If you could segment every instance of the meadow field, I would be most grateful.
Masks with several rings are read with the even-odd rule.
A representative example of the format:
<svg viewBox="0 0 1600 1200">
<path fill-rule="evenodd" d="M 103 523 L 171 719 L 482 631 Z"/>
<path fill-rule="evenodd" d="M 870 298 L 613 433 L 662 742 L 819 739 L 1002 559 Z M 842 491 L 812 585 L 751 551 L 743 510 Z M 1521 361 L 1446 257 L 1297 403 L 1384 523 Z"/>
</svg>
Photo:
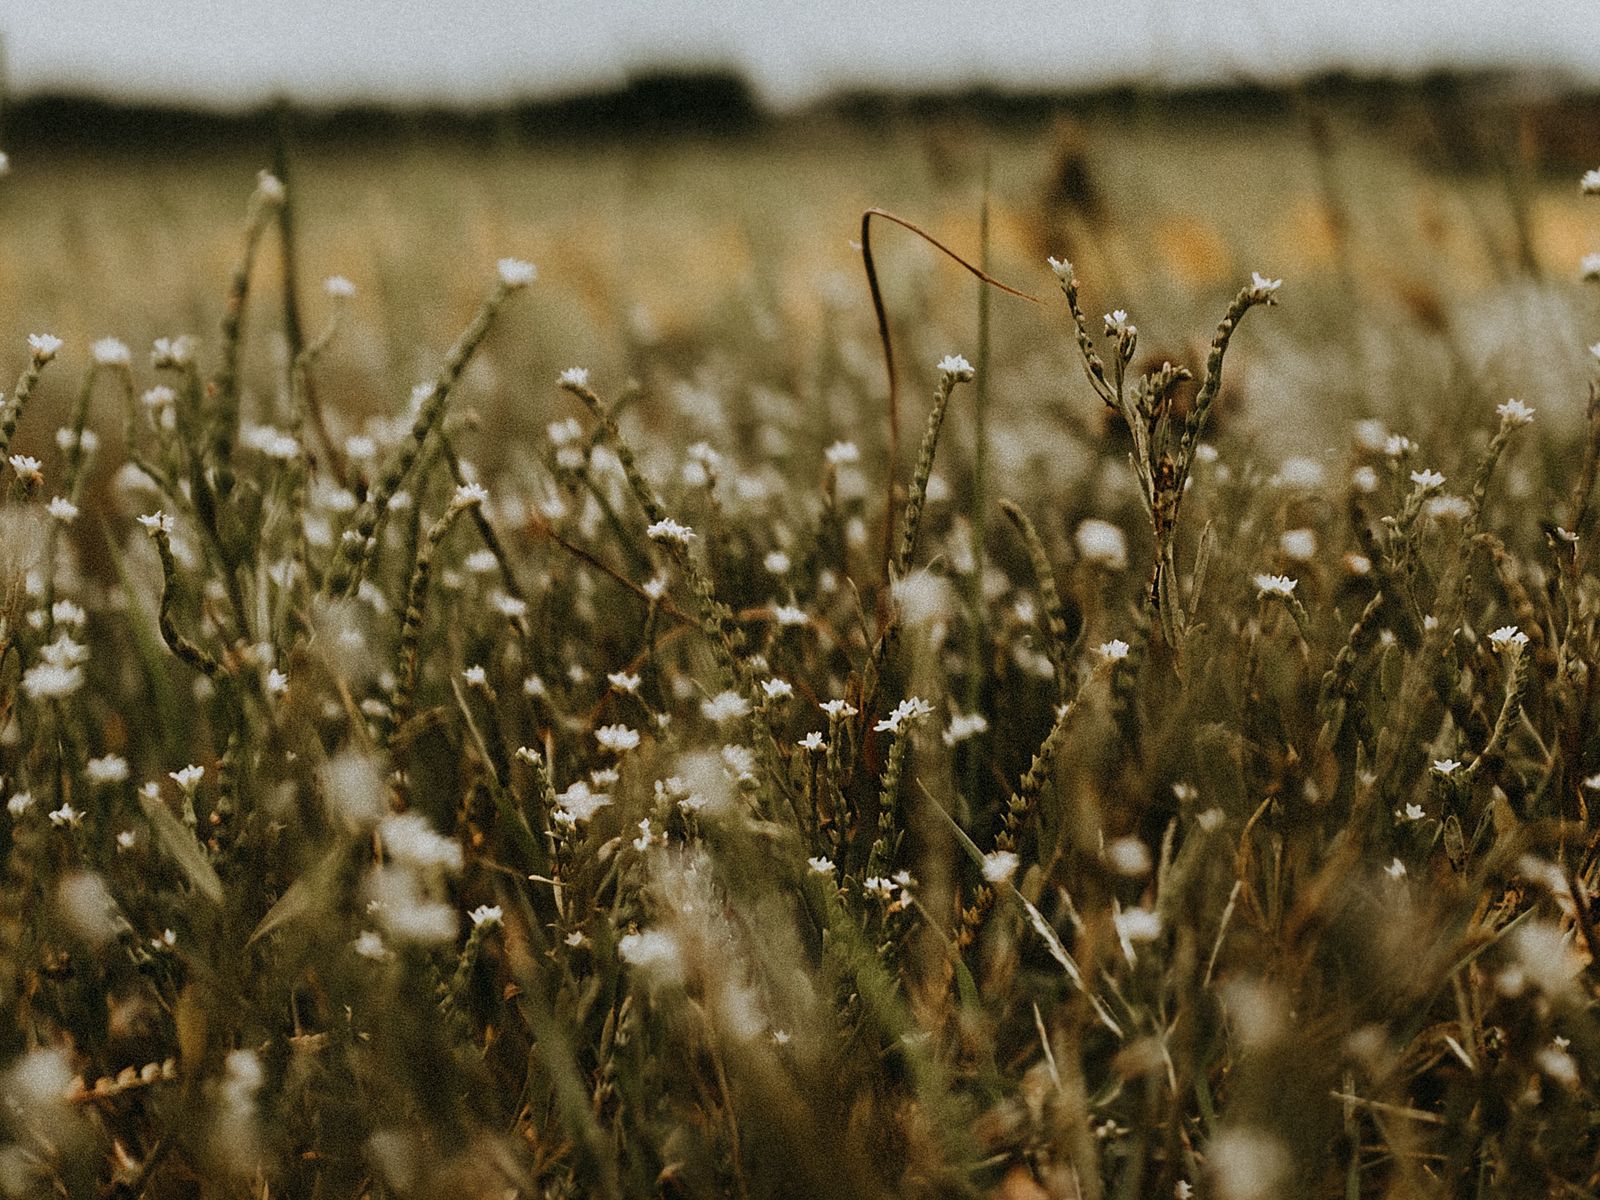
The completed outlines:
<svg viewBox="0 0 1600 1200">
<path fill-rule="evenodd" d="M 0 1195 L 92 1197 L 795 1197 L 1199 1198 L 1593 1196 L 1600 1187 L 1600 725 L 1600 582 L 1594 571 L 1600 424 L 1600 141 L 1583 122 L 1502 103 L 1453 126 L 1412 94 L 1378 91 L 1325 100 L 1103 101 L 1009 114 L 961 104 L 850 106 L 730 129 L 534 136 L 513 122 L 363 132 L 125 140 L 29 127 L 0 185 L 0 459 Z"/>
</svg>

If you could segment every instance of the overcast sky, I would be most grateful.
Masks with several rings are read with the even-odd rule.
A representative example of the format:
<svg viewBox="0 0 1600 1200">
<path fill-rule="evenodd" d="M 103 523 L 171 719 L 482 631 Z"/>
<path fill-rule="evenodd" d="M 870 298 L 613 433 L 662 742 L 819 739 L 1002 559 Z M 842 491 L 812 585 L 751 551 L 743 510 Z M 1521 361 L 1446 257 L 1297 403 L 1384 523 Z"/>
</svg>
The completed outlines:
<svg viewBox="0 0 1600 1200">
<path fill-rule="evenodd" d="M 1337 66 L 1410 73 L 1442 65 L 1505 65 L 1551 69 L 1600 83 L 1600 0 L 1543 0 L 1527 8 L 1497 0 L 999 0 L 984 4 L 953 0 L 521 0 L 0 0 L 0 26 L 10 89 L 18 94 L 68 90 L 143 99 L 241 106 L 286 93 L 300 100 L 331 103 L 351 99 L 477 101 L 565 92 L 619 81 L 627 72 L 654 66 L 730 66 L 743 70 L 766 98 L 779 105 L 801 101 L 836 86 L 867 84 L 934 86 L 976 81 L 1018 86 L 1276 77 Z"/>
</svg>

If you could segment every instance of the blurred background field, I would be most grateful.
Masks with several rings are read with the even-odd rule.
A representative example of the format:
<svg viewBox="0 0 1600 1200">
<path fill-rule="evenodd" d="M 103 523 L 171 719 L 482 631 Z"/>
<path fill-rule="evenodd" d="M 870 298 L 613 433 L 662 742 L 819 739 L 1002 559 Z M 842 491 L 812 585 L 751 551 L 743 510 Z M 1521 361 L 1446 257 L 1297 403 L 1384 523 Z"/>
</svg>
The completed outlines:
<svg viewBox="0 0 1600 1200">
<path fill-rule="evenodd" d="M 92 339 L 113 334 L 138 345 L 178 332 L 214 332 L 252 178 L 287 150 L 306 324 L 312 331 L 327 308 L 316 281 L 340 273 L 359 285 L 355 319 L 325 367 L 347 418 L 393 411 L 475 305 L 488 263 L 514 252 L 540 265 L 541 287 L 495 340 L 474 379 L 482 410 L 510 429 L 547 415 L 502 403 L 509 387 L 583 361 L 616 381 L 714 381 L 732 346 L 761 352 L 766 384 L 801 393 L 831 332 L 841 332 L 863 378 L 875 370 L 872 316 L 856 241 L 862 210 L 882 205 L 975 257 L 985 168 L 991 172 L 991 268 L 1001 278 L 1046 300 L 1039 307 L 1004 298 L 995 306 L 996 392 L 1028 407 L 1080 391 L 1043 259 L 1062 254 L 1077 262 L 1091 310 L 1128 308 L 1153 349 L 1182 362 L 1205 331 L 1190 314 L 1215 309 L 1253 269 L 1288 280 L 1292 300 L 1260 350 L 1277 363 L 1276 397 L 1297 429 L 1354 373 L 1366 407 L 1417 386 L 1446 387 L 1451 371 L 1508 375 L 1576 403 L 1583 323 L 1572 319 L 1579 261 L 1597 242 L 1572 179 L 1600 138 L 1600 103 L 1487 75 L 1401 84 L 1329 78 L 1288 90 L 1224 88 L 1159 95 L 1127 90 L 1069 95 L 958 91 L 921 95 L 858 92 L 774 115 L 734 75 L 655 75 L 598 97 L 485 111 L 288 110 L 222 115 L 44 96 L 12 105 L 4 125 L 14 167 L 0 194 L 0 289 L 20 299 L 0 312 L 0 345 L 48 327 L 81 359 Z M 912 236 L 885 233 L 879 252 L 892 316 L 918 363 L 974 344 L 972 283 Z M 283 376 L 281 347 L 262 341 L 249 380 L 265 393 Z M 277 255 L 267 254 L 260 296 L 276 293 Z M 273 331 L 281 314 L 256 306 L 252 322 Z M 1311 334 L 1320 345 L 1313 360 L 1292 351 Z M 1393 356 L 1397 373 L 1371 370 L 1373 355 Z"/>
</svg>

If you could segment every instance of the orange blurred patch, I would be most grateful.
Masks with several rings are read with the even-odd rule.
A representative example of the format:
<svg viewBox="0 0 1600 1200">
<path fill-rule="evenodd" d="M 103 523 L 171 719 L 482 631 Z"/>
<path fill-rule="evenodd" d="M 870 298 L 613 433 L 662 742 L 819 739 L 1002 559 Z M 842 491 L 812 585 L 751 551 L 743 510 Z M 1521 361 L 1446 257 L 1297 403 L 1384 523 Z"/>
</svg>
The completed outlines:
<svg viewBox="0 0 1600 1200">
<path fill-rule="evenodd" d="M 1558 274 L 1575 275 L 1580 258 L 1595 248 L 1596 228 L 1593 218 L 1581 205 L 1567 198 L 1545 195 L 1532 198 L 1530 203 L 1529 220 L 1535 255 L 1540 263 Z"/>
<path fill-rule="evenodd" d="M 1162 220 L 1154 229 L 1152 238 L 1159 260 L 1182 281 L 1191 286 L 1199 286 L 1230 279 L 1233 273 L 1232 258 L 1225 241 L 1216 227 L 1194 216 L 1180 215 Z"/>
<path fill-rule="evenodd" d="M 1332 267 L 1337 259 L 1338 241 L 1335 220 L 1325 204 L 1315 197 L 1307 196 L 1292 204 L 1278 223 L 1274 231 L 1275 261 L 1298 267 Z"/>
</svg>

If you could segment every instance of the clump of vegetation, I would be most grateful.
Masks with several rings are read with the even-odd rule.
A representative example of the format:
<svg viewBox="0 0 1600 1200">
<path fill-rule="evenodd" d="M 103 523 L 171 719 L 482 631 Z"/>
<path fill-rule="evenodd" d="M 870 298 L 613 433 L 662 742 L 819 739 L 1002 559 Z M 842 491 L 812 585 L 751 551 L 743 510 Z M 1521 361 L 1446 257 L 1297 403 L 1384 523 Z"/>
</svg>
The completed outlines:
<svg viewBox="0 0 1600 1200">
<path fill-rule="evenodd" d="M 1338 458 L 1262 462 L 1241 439 L 1211 437 L 1228 347 L 1248 309 L 1277 303 L 1280 282 L 1257 276 L 1236 295 L 1197 367 L 1136 364 L 1137 328 L 1121 310 L 1092 325 L 1072 265 L 1051 260 L 1091 394 L 1115 418 L 1092 453 L 1134 486 L 1143 516 L 1031 489 L 1000 499 L 1010 532 L 951 499 L 945 427 L 976 389 L 965 357 L 943 357 L 907 489 L 886 446 L 838 439 L 820 406 L 685 447 L 650 429 L 639 393 L 571 367 L 547 391 L 568 406 L 528 462 L 480 472 L 487 423 L 458 401 L 459 381 L 534 268 L 502 259 L 479 310 L 404 411 L 356 429 L 315 383 L 353 284 L 328 280 L 329 327 L 278 363 L 276 386 L 248 392 L 244 321 L 257 255 L 287 197 L 267 174 L 255 189 L 218 344 L 164 337 L 143 364 L 118 340 L 98 341 L 49 465 L 10 450 L 63 343 L 38 334 L 0 420 L 8 494 L 0 513 L 0 1195 L 1219 1197 L 1585 1195 L 1600 1187 L 1596 793 L 1600 586 L 1593 571 L 1600 384 L 1592 385 L 1576 437 L 1547 430 L 1520 399 L 1451 414 L 1460 438 L 1427 449 L 1369 416 Z M 114 474 L 97 462 L 118 429 Z"/>
</svg>

